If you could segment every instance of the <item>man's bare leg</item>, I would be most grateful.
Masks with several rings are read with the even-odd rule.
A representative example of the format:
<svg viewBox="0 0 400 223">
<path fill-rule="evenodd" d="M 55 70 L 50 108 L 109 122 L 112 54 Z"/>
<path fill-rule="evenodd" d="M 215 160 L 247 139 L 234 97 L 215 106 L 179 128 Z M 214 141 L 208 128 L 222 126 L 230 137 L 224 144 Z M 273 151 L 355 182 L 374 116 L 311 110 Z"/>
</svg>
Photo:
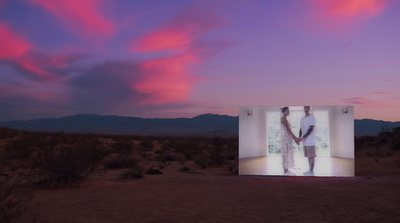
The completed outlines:
<svg viewBox="0 0 400 223">
<path fill-rule="evenodd" d="M 314 169 L 315 161 L 315 157 L 310 157 L 308 158 L 309 164 L 309 169 L 310 167 L 309 171 L 312 172 Z"/>
</svg>

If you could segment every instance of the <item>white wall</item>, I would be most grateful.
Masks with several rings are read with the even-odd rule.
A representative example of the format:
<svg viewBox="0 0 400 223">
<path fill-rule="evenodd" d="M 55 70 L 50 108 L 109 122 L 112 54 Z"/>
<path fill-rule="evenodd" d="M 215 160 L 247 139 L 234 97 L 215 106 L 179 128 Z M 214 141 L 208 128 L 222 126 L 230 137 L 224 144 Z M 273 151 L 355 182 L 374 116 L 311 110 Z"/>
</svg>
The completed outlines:
<svg viewBox="0 0 400 223">
<path fill-rule="evenodd" d="M 333 127 L 330 127 L 330 145 L 331 157 L 347 158 L 354 159 L 354 106 L 334 106 L 330 107 L 329 106 L 330 124 Z M 343 115 L 342 108 L 348 107 L 348 113 Z"/>
<path fill-rule="evenodd" d="M 239 110 L 239 158 L 265 156 L 267 155 L 266 145 L 266 116 L 263 107 L 240 107 Z M 252 111 L 252 115 L 248 115 L 248 111 Z"/>
</svg>

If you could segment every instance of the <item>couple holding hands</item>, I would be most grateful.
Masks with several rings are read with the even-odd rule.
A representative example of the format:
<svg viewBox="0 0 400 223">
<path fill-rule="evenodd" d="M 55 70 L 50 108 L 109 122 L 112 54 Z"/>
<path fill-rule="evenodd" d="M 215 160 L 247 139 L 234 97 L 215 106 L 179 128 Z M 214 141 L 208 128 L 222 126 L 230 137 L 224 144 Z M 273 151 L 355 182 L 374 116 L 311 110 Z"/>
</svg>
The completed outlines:
<svg viewBox="0 0 400 223">
<path fill-rule="evenodd" d="M 281 108 L 282 115 L 281 122 L 281 147 L 282 163 L 284 171 L 284 175 L 294 176 L 296 175 L 292 172 L 288 170 L 294 167 L 294 162 L 292 140 L 298 145 L 302 143 L 304 150 L 304 156 L 308 158 L 309 166 L 309 170 L 303 174 L 306 176 L 314 176 L 314 169 L 316 153 L 315 142 L 316 142 L 315 131 L 316 120 L 314 116 L 310 113 L 312 107 L 308 106 L 304 106 L 305 116 L 301 120 L 301 126 L 300 128 L 299 137 L 296 137 L 293 133 L 291 129 L 290 123 L 288 122 L 287 117 L 290 113 L 289 108 L 285 107 Z"/>
</svg>

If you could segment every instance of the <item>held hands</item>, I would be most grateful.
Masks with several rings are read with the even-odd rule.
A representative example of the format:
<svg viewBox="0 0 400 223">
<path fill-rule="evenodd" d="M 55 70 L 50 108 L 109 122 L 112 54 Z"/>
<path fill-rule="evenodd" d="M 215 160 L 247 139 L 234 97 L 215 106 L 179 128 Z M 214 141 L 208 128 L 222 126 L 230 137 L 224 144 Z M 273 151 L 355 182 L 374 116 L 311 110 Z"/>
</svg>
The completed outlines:
<svg viewBox="0 0 400 223">
<path fill-rule="evenodd" d="M 304 141 L 304 138 L 297 138 L 297 136 L 294 140 L 298 146 L 299 145 L 301 144 L 299 143 Z"/>
</svg>

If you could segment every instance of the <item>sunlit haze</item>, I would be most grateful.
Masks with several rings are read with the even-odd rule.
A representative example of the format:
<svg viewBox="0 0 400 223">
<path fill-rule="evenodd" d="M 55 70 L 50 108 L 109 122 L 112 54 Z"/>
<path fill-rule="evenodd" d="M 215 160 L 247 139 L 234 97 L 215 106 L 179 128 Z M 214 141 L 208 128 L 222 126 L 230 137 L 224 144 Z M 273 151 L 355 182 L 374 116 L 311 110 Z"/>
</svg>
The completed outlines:
<svg viewBox="0 0 400 223">
<path fill-rule="evenodd" d="M 317 105 L 323 106 L 340 105 L 354 105 L 356 119 L 366 118 L 389 121 L 400 121 L 400 0 L 270 0 L 266 1 L 222 0 L 170 0 L 166 1 L 98 0 L 0 0 L 0 121 L 67 116 L 82 113 L 159 118 L 193 117 L 205 113 L 222 114 L 238 116 L 239 106 Z"/>
</svg>

